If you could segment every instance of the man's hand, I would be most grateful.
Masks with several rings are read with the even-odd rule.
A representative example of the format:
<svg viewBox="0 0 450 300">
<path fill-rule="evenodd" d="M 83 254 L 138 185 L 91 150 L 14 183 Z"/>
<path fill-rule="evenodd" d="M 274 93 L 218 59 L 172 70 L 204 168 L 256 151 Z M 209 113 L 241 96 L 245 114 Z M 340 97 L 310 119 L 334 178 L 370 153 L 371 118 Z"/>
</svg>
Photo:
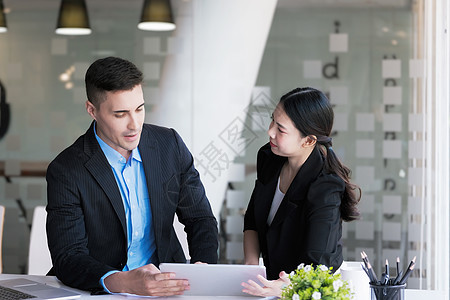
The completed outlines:
<svg viewBox="0 0 450 300">
<path fill-rule="evenodd" d="M 184 291 L 190 288 L 187 280 L 179 279 L 175 279 L 175 273 L 161 273 L 159 269 L 152 264 L 148 264 L 139 268 L 129 271 L 114 273 L 104 279 L 104 283 L 110 292 L 115 293 L 126 293 L 149 296 L 163 296 L 182 295 Z"/>
</svg>

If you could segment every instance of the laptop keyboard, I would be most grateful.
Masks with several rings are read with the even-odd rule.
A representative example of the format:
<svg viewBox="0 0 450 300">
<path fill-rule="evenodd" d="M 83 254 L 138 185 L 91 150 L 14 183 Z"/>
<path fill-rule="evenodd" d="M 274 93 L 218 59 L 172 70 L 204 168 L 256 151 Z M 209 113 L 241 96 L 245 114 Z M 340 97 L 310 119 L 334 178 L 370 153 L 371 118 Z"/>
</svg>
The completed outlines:
<svg viewBox="0 0 450 300">
<path fill-rule="evenodd" d="M 28 294 L 15 290 L 1 286 L 0 287 L 0 299 L 5 300 L 13 300 L 26 299 L 35 298 L 37 297 L 29 294 Z"/>
</svg>

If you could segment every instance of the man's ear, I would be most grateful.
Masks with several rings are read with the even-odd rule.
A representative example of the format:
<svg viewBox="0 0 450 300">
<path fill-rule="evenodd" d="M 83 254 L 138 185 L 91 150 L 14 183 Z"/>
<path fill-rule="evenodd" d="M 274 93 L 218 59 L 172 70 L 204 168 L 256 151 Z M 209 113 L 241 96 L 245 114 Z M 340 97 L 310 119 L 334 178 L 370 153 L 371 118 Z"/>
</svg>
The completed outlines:
<svg viewBox="0 0 450 300">
<path fill-rule="evenodd" d="M 96 109 L 94 105 L 88 100 L 85 102 L 85 106 L 86 110 L 91 117 L 95 120 L 96 120 L 95 113 L 96 115 Z"/>
<path fill-rule="evenodd" d="M 315 145 L 317 141 L 317 137 L 314 135 L 308 135 L 306 138 L 306 140 L 304 144 L 305 147 L 311 147 L 315 146 Z"/>
</svg>

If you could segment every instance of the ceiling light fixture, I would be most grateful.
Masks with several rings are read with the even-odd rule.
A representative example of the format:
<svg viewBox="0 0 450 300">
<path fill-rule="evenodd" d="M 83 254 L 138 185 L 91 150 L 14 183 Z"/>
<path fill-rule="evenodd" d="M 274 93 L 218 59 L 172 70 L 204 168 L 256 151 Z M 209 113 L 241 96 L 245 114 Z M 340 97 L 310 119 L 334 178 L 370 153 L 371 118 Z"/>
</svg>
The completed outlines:
<svg viewBox="0 0 450 300">
<path fill-rule="evenodd" d="M 157 31 L 166 31 L 175 30 L 176 26 L 173 20 L 173 17 L 170 0 L 144 0 L 144 4 L 142 10 L 140 23 L 138 24 L 138 28 L 142 30 Z"/>
<path fill-rule="evenodd" d="M 84 0 L 61 0 L 56 30 L 56 34 L 67 35 L 87 35 L 91 33 L 86 5 Z"/>
<path fill-rule="evenodd" d="M 7 30 L 6 18 L 4 9 L 3 0 L 0 0 L 0 33 L 2 32 L 6 32 Z"/>
</svg>

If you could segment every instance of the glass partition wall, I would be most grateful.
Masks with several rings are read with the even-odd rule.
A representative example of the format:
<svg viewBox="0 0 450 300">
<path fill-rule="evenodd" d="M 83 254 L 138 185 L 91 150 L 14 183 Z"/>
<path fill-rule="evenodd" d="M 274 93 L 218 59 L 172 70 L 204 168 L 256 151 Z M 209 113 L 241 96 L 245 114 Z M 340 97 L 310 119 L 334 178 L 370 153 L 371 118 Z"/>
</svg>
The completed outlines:
<svg viewBox="0 0 450 300">
<path fill-rule="evenodd" d="M 263 101 L 264 105 L 254 105 L 250 110 L 269 121 L 270 114 L 281 95 L 297 87 L 311 86 L 325 91 L 334 107 L 333 149 L 352 171 L 352 180 L 363 189 L 360 205 L 362 220 L 343 224 L 344 259 L 361 261 L 361 250 L 367 253 L 377 274 L 382 274 L 387 258 L 394 275 L 396 258 L 400 258 L 400 267 L 405 269 L 414 257 L 417 263 L 408 283 L 408 288 L 443 289 L 448 291 L 448 271 L 438 264 L 448 265 L 449 166 L 448 153 L 448 52 L 447 21 L 444 12 L 449 9 L 443 1 L 392 1 L 383 5 L 344 5 L 338 1 L 297 6 L 288 1 L 279 1 L 273 20 L 251 104 Z M 244 198 L 248 201 L 255 176 L 255 154 L 258 148 L 268 141 L 267 133 L 255 127 L 255 117 L 249 112 L 247 122 L 257 133 L 258 141 L 249 144 L 247 154 L 235 160 L 246 164 L 249 175 L 245 185 L 231 182 L 229 198 L 233 201 L 238 191 L 244 191 Z M 224 211 L 231 223 L 237 220 L 229 215 L 243 215 L 243 211 L 228 208 Z M 242 236 L 236 234 L 226 237 L 230 244 L 239 244 Z M 438 65 L 435 59 L 437 50 L 443 59 Z M 241 254 L 234 251 L 235 256 L 226 254 L 238 261 Z M 441 123 L 436 123 L 437 117 L 441 117 Z M 439 72 L 441 77 L 437 78 L 434 72 Z M 441 33 L 432 36 L 435 31 Z"/>
<path fill-rule="evenodd" d="M 411 77 L 420 75 L 411 73 L 410 66 L 413 36 L 413 18 L 410 6 L 384 8 L 371 7 L 351 8 L 328 7 L 295 9 L 289 8 L 280 8 L 275 16 L 258 80 L 259 85 L 271 87 L 271 98 L 276 100 L 284 93 L 298 86 L 311 86 L 325 91 L 334 107 L 335 117 L 333 132 L 333 149 L 352 171 L 352 180 L 361 187 L 362 193 L 360 208 L 362 215 L 361 220 L 344 224 L 343 233 L 344 256 L 346 260 L 361 260 L 360 251 L 366 251 L 377 274 L 381 274 L 387 258 L 393 267 L 397 257 L 401 258 L 402 270 L 414 256 L 419 256 L 419 252 L 408 242 L 420 242 L 420 232 L 410 227 L 409 216 L 412 211 L 420 207 L 418 200 L 409 196 L 409 188 L 413 174 L 408 165 L 413 146 L 415 154 L 422 147 L 418 145 L 409 145 L 409 133 L 418 129 L 410 127 L 410 109 L 414 104 L 411 98 L 412 87 Z M 412 276 L 408 286 L 417 286 L 414 281 Z"/>
</svg>

